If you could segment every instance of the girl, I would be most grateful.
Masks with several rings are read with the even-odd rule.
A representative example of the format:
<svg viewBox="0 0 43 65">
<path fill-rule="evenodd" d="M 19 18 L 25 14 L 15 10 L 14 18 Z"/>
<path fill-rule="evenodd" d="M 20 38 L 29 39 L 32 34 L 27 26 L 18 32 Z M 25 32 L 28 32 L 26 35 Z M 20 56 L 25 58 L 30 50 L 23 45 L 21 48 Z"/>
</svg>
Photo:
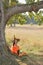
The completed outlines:
<svg viewBox="0 0 43 65">
<path fill-rule="evenodd" d="M 14 35 L 13 46 L 11 46 L 10 50 L 12 53 L 17 55 L 20 56 L 26 55 L 26 53 L 24 52 L 20 53 L 20 49 L 18 45 L 17 46 L 17 41 L 18 43 L 19 39 L 16 39 Z"/>
</svg>

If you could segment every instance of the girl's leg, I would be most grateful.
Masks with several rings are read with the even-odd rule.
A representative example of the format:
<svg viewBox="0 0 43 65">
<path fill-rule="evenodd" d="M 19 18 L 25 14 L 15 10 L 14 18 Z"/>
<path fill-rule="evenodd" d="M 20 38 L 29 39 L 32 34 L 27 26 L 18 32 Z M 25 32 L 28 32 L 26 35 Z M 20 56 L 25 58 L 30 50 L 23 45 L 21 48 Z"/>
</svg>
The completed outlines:
<svg viewBox="0 0 43 65">
<path fill-rule="evenodd" d="M 24 52 L 23 52 L 19 54 L 20 57 L 28 54 Z"/>
</svg>

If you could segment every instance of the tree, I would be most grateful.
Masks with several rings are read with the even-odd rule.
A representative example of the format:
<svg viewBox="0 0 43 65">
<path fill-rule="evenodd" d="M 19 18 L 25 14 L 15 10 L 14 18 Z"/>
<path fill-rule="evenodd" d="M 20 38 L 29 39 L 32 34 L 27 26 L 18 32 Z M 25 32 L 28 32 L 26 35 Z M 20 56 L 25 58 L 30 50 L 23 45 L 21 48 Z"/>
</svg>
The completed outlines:
<svg viewBox="0 0 43 65">
<path fill-rule="evenodd" d="M 39 25 L 43 24 L 43 17 L 41 13 L 41 10 L 38 14 L 37 12 L 35 16 L 34 14 L 34 18 L 38 25 Z"/>
<path fill-rule="evenodd" d="M 25 0 L 27 4 L 31 4 L 36 2 L 37 1 L 38 4 L 40 0 L 29 0 Z M 41 0 L 41 1 L 42 1 L 43 0 Z"/>
<path fill-rule="evenodd" d="M 14 5 L 18 4 L 18 0 L 9 0 L 9 5 L 12 6 L 16 6 Z"/>
<path fill-rule="evenodd" d="M 18 13 L 22 13 L 22 12 L 30 11 L 31 12 L 31 11 L 34 11 L 37 12 L 40 8 L 43 8 L 43 1 L 42 2 L 40 2 L 38 4 L 37 3 L 29 4 L 27 5 L 27 4 L 15 5 L 16 6 L 8 7 L 8 8 L 4 9 L 4 6 L 3 3 L 4 3 L 4 0 L 0 0 L 0 58 L 1 60 L 0 60 L 1 65 L 12 65 L 13 64 L 13 65 L 16 65 L 17 64 L 18 65 L 17 61 L 15 60 L 15 57 L 13 58 L 13 55 L 10 54 L 10 52 L 8 52 L 8 47 L 5 40 L 5 27 L 8 20 L 13 15 Z M 7 11 L 5 12 L 5 11 Z M 13 59 L 12 58 L 13 58 Z M 15 62 L 14 62 L 15 61 Z"/>
<path fill-rule="evenodd" d="M 10 23 L 11 27 L 13 23 L 15 27 L 16 22 L 17 23 L 24 24 L 26 22 L 26 18 L 25 15 L 24 15 L 21 13 L 17 14 L 16 14 L 10 18 L 7 24 L 8 26 Z M 14 5 L 18 4 L 20 3 L 16 0 L 8 0 L 12 2 L 9 3 L 10 6 L 16 6 Z"/>
<path fill-rule="evenodd" d="M 30 4 L 35 2 L 35 0 L 25 0 L 27 4 Z"/>
<path fill-rule="evenodd" d="M 33 16 L 34 17 L 34 21 L 39 25 L 43 24 L 43 17 L 41 13 L 42 12 L 43 14 L 42 10 L 41 12 L 37 13 L 39 12 L 35 13 L 35 16 L 33 12 L 27 12 L 30 14 L 28 15 L 31 20 L 32 20 Z M 31 4 L 35 3 L 36 0 L 25 0 L 27 4 Z M 38 4 L 40 0 L 37 0 L 37 2 Z"/>
<path fill-rule="evenodd" d="M 9 25 L 10 23 L 10 25 L 14 24 L 14 26 L 17 22 L 18 23 L 22 25 L 26 23 L 26 19 L 25 15 L 21 14 L 15 14 L 15 15 L 11 17 L 8 21 L 7 25 Z"/>
</svg>

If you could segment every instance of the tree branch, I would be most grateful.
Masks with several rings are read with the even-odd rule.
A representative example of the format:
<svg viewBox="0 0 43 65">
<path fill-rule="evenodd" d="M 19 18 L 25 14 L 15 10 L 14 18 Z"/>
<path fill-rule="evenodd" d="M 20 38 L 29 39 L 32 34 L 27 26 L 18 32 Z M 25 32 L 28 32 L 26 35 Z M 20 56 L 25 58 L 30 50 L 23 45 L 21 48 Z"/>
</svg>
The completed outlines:
<svg viewBox="0 0 43 65">
<path fill-rule="evenodd" d="M 43 8 L 43 1 L 39 1 L 41 2 L 37 2 L 32 4 L 26 4 L 16 5 L 12 7 L 9 7 L 7 10 L 7 12 L 5 16 L 6 20 L 4 21 L 7 21 L 12 15 L 25 12 L 27 11 L 31 12 L 32 11 L 36 12 L 40 9 Z"/>
</svg>

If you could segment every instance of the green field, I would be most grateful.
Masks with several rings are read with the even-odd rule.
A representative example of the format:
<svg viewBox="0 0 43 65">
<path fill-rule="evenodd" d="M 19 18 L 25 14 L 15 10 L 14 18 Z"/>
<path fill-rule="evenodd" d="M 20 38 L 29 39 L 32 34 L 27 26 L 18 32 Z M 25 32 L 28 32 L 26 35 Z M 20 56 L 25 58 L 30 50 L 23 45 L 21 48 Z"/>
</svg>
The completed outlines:
<svg viewBox="0 0 43 65">
<path fill-rule="evenodd" d="M 19 64 L 22 65 L 43 65 L 43 26 L 31 25 L 33 26 L 28 25 L 30 26 L 22 26 L 10 27 L 6 27 L 5 33 L 7 34 L 5 34 L 6 40 L 8 45 L 11 46 L 12 45 L 12 41 L 14 37 L 15 34 L 16 38 L 19 38 L 20 40 L 18 43 L 19 47 L 20 45 L 20 50 L 23 51 L 27 52 L 28 55 L 23 57 L 19 59 L 16 59 Z"/>
</svg>

